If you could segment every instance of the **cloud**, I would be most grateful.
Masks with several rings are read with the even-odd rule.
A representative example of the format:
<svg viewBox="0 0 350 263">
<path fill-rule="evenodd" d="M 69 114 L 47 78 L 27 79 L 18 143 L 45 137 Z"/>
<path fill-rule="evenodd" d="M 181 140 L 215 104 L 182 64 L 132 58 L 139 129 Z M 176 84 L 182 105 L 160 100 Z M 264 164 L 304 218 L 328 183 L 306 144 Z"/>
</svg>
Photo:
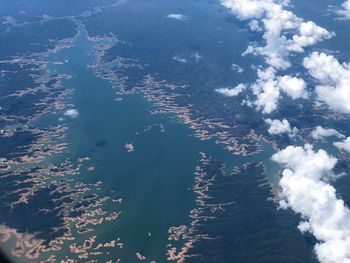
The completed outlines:
<svg viewBox="0 0 350 263">
<path fill-rule="evenodd" d="M 293 76 L 287 75 L 281 77 L 277 76 L 277 70 L 285 70 L 291 66 L 289 59 L 292 53 L 303 53 L 305 48 L 316 44 L 321 41 L 332 38 L 336 33 L 330 32 L 324 28 L 319 26 L 314 21 L 305 21 L 287 9 L 290 8 L 290 0 L 221 0 L 221 4 L 230 10 L 239 20 L 248 20 L 248 24 L 251 30 L 257 32 L 262 32 L 263 39 L 265 40 L 265 45 L 261 46 L 256 43 L 250 44 L 242 55 L 250 54 L 263 56 L 268 66 L 265 70 L 258 69 L 258 79 L 251 85 L 253 93 L 256 97 L 255 101 L 249 100 L 256 109 L 262 111 L 265 115 L 277 110 L 280 97 L 282 92 L 288 95 L 294 100 L 300 98 L 307 99 L 309 94 L 306 90 L 306 84 L 304 80 Z"/>
<path fill-rule="evenodd" d="M 306 99 L 308 98 L 308 94 L 306 90 L 306 84 L 304 80 L 299 78 L 290 76 L 291 75 L 285 75 L 287 76 L 283 76 L 278 79 L 279 85 L 282 90 L 293 99 L 303 98 Z"/>
<path fill-rule="evenodd" d="M 345 136 L 334 129 L 328 129 L 324 128 L 321 126 L 317 126 L 311 133 L 312 138 L 316 140 L 321 140 L 325 138 L 326 137 L 332 137 L 334 136 L 341 139 L 341 138 L 345 138 Z"/>
<path fill-rule="evenodd" d="M 252 86 L 253 93 L 256 97 L 254 104 L 258 110 L 262 110 L 263 113 L 270 113 L 277 109 L 278 102 L 280 95 L 280 90 L 275 80 L 275 70 L 271 67 L 264 71 L 259 69 L 258 72 L 258 79 Z"/>
<path fill-rule="evenodd" d="M 343 9 L 338 11 L 338 14 L 342 16 L 346 19 L 350 19 L 350 0 L 345 1 L 342 5 L 342 7 Z"/>
<path fill-rule="evenodd" d="M 184 14 L 172 13 L 174 14 L 169 14 L 168 13 L 167 18 L 176 20 L 183 21 L 187 19 L 187 18 Z"/>
<path fill-rule="evenodd" d="M 314 249 L 319 261 L 323 263 L 350 263 L 350 210 L 338 196 L 335 189 L 329 182 L 337 176 L 332 172 L 338 160 L 323 150 L 314 151 L 311 145 L 307 144 L 303 147 L 290 146 L 274 154 L 272 159 L 283 166 L 282 176 L 280 182 L 281 195 L 280 207 L 284 209 L 290 208 L 303 217 L 298 227 L 301 232 L 311 232 L 318 241 Z M 221 0 L 222 5 L 230 9 L 233 14 L 240 20 L 248 20 L 249 27 L 253 31 L 262 33 L 265 44 L 251 43 L 242 55 L 252 54 L 262 56 L 268 66 L 264 69 L 260 66 L 258 70 L 258 79 L 250 86 L 256 98 L 255 100 L 245 100 L 246 104 L 253 106 L 267 115 L 278 108 L 279 100 L 283 93 L 293 99 L 308 98 L 305 81 L 292 75 L 277 76 L 277 71 L 288 69 L 291 65 L 290 60 L 291 54 L 304 52 L 306 48 L 333 37 L 335 33 L 322 28 L 312 21 L 306 21 L 287 10 L 290 6 L 289 0 Z M 350 104 L 349 65 L 345 63 L 341 64 L 334 57 L 320 54 L 316 52 L 309 57 L 304 59 L 304 67 L 308 69 L 311 76 L 321 83 L 315 90 L 319 101 L 324 101 L 331 109 L 343 112 L 350 113 Z M 268 131 L 271 134 L 290 134 L 292 128 L 287 120 L 275 120 L 267 119 L 266 122 L 271 125 Z M 340 138 L 341 134 L 334 130 L 321 128 L 315 130 L 313 134 L 317 139 L 332 135 Z M 345 148 L 346 140 L 334 144 L 339 147 Z M 344 3 L 343 8 L 347 8 Z"/>
<path fill-rule="evenodd" d="M 238 72 L 236 73 L 240 73 L 240 74 L 244 72 L 244 69 L 238 65 L 233 63 L 231 66 L 231 68 L 232 70 Z"/>
<path fill-rule="evenodd" d="M 303 62 L 304 67 L 308 70 L 311 76 L 321 84 L 316 87 L 316 93 L 319 100 L 325 102 L 332 110 L 337 111 L 343 113 L 350 113 L 350 65 L 346 63 L 341 64 L 334 56 L 325 54 L 326 53 L 313 52 L 310 56 L 305 58 Z"/>
<path fill-rule="evenodd" d="M 214 90 L 217 92 L 226 96 L 232 97 L 236 96 L 242 92 L 246 89 L 246 86 L 244 84 L 240 84 L 235 87 L 231 89 L 227 88 L 221 88 Z"/>
<path fill-rule="evenodd" d="M 196 52 L 192 55 L 194 58 L 196 63 L 197 62 L 198 62 L 202 59 L 202 55 L 201 55 L 197 52 Z"/>
<path fill-rule="evenodd" d="M 262 32 L 263 30 L 263 28 L 261 26 L 259 21 L 254 19 L 255 20 L 253 20 L 249 22 L 249 26 L 251 30 L 251 31 Z"/>
<path fill-rule="evenodd" d="M 254 104 L 258 110 L 262 110 L 263 113 L 268 114 L 274 111 L 278 108 L 278 104 L 280 97 L 282 91 L 293 99 L 303 98 L 307 98 L 308 96 L 306 89 L 306 83 L 302 79 L 287 75 L 280 77 L 276 76 L 276 69 L 270 67 L 265 70 L 258 69 L 258 79 L 252 86 L 253 93 L 256 97 Z"/>
<path fill-rule="evenodd" d="M 64 114 L 66 116 L 71 118 L 75 118 L 78 117 L 79 113 L 77 109 L 69 109 L 65 111 Z"/>
<path fill-rule="evenodd" d="M 266 44 L 262 47 L 251 44 L 243 54 L 251 54 L 264 56 L 267 64 L 277 69 L 285 69 L 291 66 L 288 60 L 289 52 L 303 52 L 304 48 L 315 44 L 322 40 L 331 38 L 334 34 L 310 21 L 305 21 L 294 14 L 290 11 L 285 9 L 289 5 L 289 1 L 267 0 L 221 0 L 222 5 L 230 9 L 235 16 L 242 20 L 250 20 L 249 24 L 252 31 L 262 31 Z"/>
<path fill-rule="evenodd" d="M 181 63 L 187 63 L 187 60 L 186 59 L 179 56 L 174 56 L 173 59 L 174 60 Z"/>
<path fill-rule="evenodd" d="M 317 25 L 312 21 L 307 21 L 309 22 L 304 22 L 299 25 L 299 34 L 295 34 L 292 39 L 293 39 L 293 43 L 292 45 L 288 47 L 289 51 L 302 52 L 305 50 L 303 48 L 317 44 L 320 40 L 328 39 L 335 35 L 335 33 L 331 33 L 329 32 L 325 29 Z"/>
<path fill-rule="evenodd" d="M 284 119 L 281 121 L 276 119 L 274 120 L 270 119 L 266 119 L 265 122 L 270 125 L 268 132 L 271 135 L 276 135 L 287 134 L 291 137 L 295 137 L 298 131 L 299 130 L 295 127 L 292 129 L 289 122 L 285 119 Z"/>
<path fill-rule="evenodd" d="M 337 161 L 337 159 L 327 154 L 324 150 L 314 151 L 311 145 L 307 145 L 300 147 L 289 146 L 272 156 L 272 160 L 282 165 L 284 168 L 280 182 L 281 194 L 280 206 L 284 209 L 290 208 L 300 215 L 303 220 L 298 227 L 301 232 L 309 232 L 313 234 L 318 241 L 314 249 L 318 258 L 321 263 L 350 263 L 350 211 L 342 199 L 338 199 L 335 188 L 329 184 L 329 179 L 334 177 L 333 169 Z"/>
<path fill-rule="evenodd" d="M 344 141 L 340 142 L 335 142 L 334 145 L 336 147 L 340 150 L 346 151 L 346 152 L 350 153 L 350 137 L 347 137 Z"/>
</svg>

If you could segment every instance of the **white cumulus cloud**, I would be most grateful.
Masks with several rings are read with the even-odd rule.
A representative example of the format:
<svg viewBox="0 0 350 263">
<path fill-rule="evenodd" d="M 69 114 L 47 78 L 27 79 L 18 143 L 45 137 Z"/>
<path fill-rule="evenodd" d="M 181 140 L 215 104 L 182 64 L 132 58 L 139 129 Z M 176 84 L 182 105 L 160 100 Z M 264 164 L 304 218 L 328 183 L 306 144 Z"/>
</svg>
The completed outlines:
<svg viewBox="0 0 350 263">
<path fill-rule="evenodd" d="M 309 22 L 304 22 L 299 25 L 299 34 L 295 34 L 293 37 L 293 43 L 287 48 L 291 51 L 299 52 L 303 52 L 304 50 L 303 48 L 317 44 L 320 40 L 327 39 L 331 38 L 335 34 L 329 32 L 325 29 L 317 25 L 312 21 L 307 21 Z"/>
<path fill-rule="evenodd" d="M 308 98 L 308 94 L 305 81 L 299 78 L 287 75 L 282 77 L 277 76 L 277 70 L 285 70 L 291 66 L 289 59 L 292 52 L 303 53 L 305 48 L 316 44 L 321 41 L 333 37 L 335 33 L 331 32 L 311 21 L 307 21 L 295 15 L 292 11 L 288 10 L 291 6 L 289 0 L 221 0 L 221 4 L 227 8 L 240 20 L 247 20 L 249 26 L 252 31 L 261 32 L 265 43 L 263 46 L 254 43 L 250 44 L 242 55 L 250 54 L 263 56 L 268 66 L 265 70 L 260 69 L 258 72 L 258 79 L 251 85 L 253 93 L 256 97 L 255 101 L 250 100 L 252 105 L 265 114 L 269 114 L 277 109 L 281 92 L 285 93 L 293 99 L 304 98 Z"/>
<path fill-rule="evenodd" d="M 350 153 L 350 137 L 347 137 L 346 139 L 341 142 L 335 142 L 334 145 L 336 147 L 340 150 L 346 151 L 346 152 Z"/>
<path fill-rule="evenodd" d="M 316 93 L 319 100 L 324 102 L 333 110 L 344 113 L 350 113 L 350 65 L 347 63 L 340 63 L 334 56 L 325 54 L 326 53 L 313 52 L 310 56 L 305 58 L 303 62 L 304 67 L 307 69 L 312 77 L 320 83 L 316 88 Z"/>
<path fill-rule="evenodd" d="M 280 96 L 280 90 L 275 80 L 275 70 L 271 67 L 270 67 L 264 71 L 262 70 L 258 70 L 258 78 L 256 82 L 252 86 L 253 93 L 256 97 L 254 104 L 258 110 L 262 110 L 263 113 L 267 114 L 272 112 L 277 109 L 278 103 Z"/>
<path fill-rule="evenodd" d="M 178 56 L 174 56 L 173 59 L 174 60 L 181 63 L 187 63 L 187 60 L 185 58 Z"/>
<path fill-rule="evenodd" d="M 289 122 L 287 121 L 289 120 L 284 119 L 281 121 L 276 119 L 274 120 L 270 119 L 266 119 L 265 122 L 270 125 L 268 132 L 271 135 L 276 135 L 287 134 L 291 137 L 293 137 L 297 134 L 298 130 L 296 127 L 292 128 L 291 127 Z"/>
<path fill-rule="evenodd" d="M 272 67 L 270 67 L 265 70 L 258 69 L 258 78 L 252 86 L 253 93 L 256 97 L 254 104 L 258 110 L 262 110 L 263 113 L 268 114 L 274 111 L 278 108 L 278 104 L 280 97 L 282 91 L 293 99 L 304 98 L 305 100 L 308 96 L 306 89 L 306 84 L 303 79 L 287 75 L 281 77 L 276 75 L 276 70 Z"/>
<path fill-rule="evenodd" d="M 313 234 L 318 241 L 314 249 L 318 258 L 321 263 L 350 263 L 350 211 L 343 201 L 337 197 L 335 188 L 329 184 L 329 178 L 334 178 L 333 169 L 337 161 L 337 159 L 327 154 L 324 150 L 314 151 L 311 145 L 306 145 L 302 147 L 289 146 L 283 150 L 273 155 L 272 159 L 284 167 L 280 181 L 281 193 L 280 207 L 284 209 L 290 208 L 300 214 L 303 220 L 298 227 L 301 232 L 309 232 Z"/>
<path fill-rule="evenodd" d="M 341 139 L 341 138 L 345 138 L 345 136 L 334 129 L 330 129 L 324 128 L 321 126 L 317 126 L 311 133 L 311 137 L 316 140 L 321 140 L 325 138 L 326 137 L 332 137 L 334 136 Z"/>
<path fill-rule="evenodd" d="M 233 63 L 231 66 L 231 69 L 236 72 L 241 74 L 242 73 L 244 72 L 244 69 L 238 65 Z"/>
<path fill-rule="evenodd" d="M 168 14 L 167 17 L 168 18 L 177 20 L 182 21 L 187 19 L 187 17 L 183 14 L 175 13 L 171 13 L 173 14 Z"/>
<path fill-rule="evenodd" d="M 304 80 L 300 78 L 289 76 L 291 75 L 287 75 L 279 78 L 279 85 L 283 91 L 287 94 L 293 99 L 304 98 L 304 99 L 308 98 L 308 94 L 306 90 L 306 84 Z"/>
<path fill-rule="evenodd" d="M 345 1 L 342 5 L 342 9 L 337 12 L 346 19 L 350 19 L 350 0 Z"/>
<path fill-rule="evenodd" d="M 246 86 L 244 84 L 240 84 L 235 87 L 231 89 L 227 88 L 221 88 L 214 90 L 217 92 L 226 96 L 232 97 L 236 96 L 242 92 L 246 89 Z"/>
<path fill-rule="evenodd" d="M 253 31 L 263 31 L 263 38 L 265 39 L 266 45 L 262 47 L 253 45 L 250 45 L 244 54 L 259 54 L 264 56 L 267 63 L 277 69 L 287 69 L 290 65 L 288 58 L 290 52 L 303 52 L 304 48 L 315 44 L 322 40 L 331 38 L 334 34 L 310 21 L 305 21 L 285 8 L 289 6 L 289 1 L 269 0 L 221 0 L 222 5 L 230 9 L 235 16 L 242 20 L 250 20 L 249 25 Z M 288 36 L 292 31 L 292 37 Z"/>
<path fill-rule="evenodd" d="M 71 118 L 75 118 L 78 117 L 79 113 L 77 109 L 69 109 L 65 111 L 64 114 L 66 116 Z"/>
</svg>

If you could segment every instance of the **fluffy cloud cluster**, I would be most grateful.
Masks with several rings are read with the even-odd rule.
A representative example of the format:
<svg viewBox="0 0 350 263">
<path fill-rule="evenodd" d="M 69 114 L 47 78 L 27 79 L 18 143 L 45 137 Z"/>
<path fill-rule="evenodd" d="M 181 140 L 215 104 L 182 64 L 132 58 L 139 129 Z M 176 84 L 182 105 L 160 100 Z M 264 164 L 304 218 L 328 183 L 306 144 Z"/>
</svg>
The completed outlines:
<svg viewBox="0 0 350 263">
<path fill-rule="evenodd" d="M 275 79 L 275 70 L 271 67 L 264 71 L 262 70 L 258 70 L 258 79 L 252 86 L 253 93 L 256 97 L 256 101 L 254 103 L 258 110 L 262 110 L 263 113 L 270 113 L 277 109 L 278 102 L 280 95 L 280 90 Z"/>
<path fill-rule="evenodd" d="M 338 12 L 340 15 L 347 19 L 350 19 L 350 0 L 345 1 L 342 5 L 342 7 L 343 9 Z"/>
<path fill-rule="evenodd" d="M 183 14 L 178 14 L 172 13 L 174 14 L 168 14 L 167 17 L 168 18 L 177 20 L 182 21 L 187 19 L 187 17 Z"/>
<path fill-rule="evenodd" d="M 231 89 L 227 88 L 221 88 L 214 90 L 217 92 L 226 96 L 232 97 L 236 96 L 241 93 L 246 89 L 246 86 L 244 84 L 240 84 L 235 87 Z"/>
<path fill-rule="evenodd" d="M 325 54 L 326 53 L 313 52 L 310 56 L 304 59 L 303 63 L 304 67 L 308 70 L 311 76 L 321 84 L 316 87 L 316 92 L 318 99 L 324 102 L 333 110 L 344 113 L 350 113 L 350 65 L 346 63 L 340 63 L 334 56 Z"/>
<path fill-rule="evenodd" d="M 324 150 L 314 151 L 311 145 L 306 145 L 303 147 L 298 147 L 290 146 L 283 150 L 273 155 L 272 159 L 283 166 L 284 168 L 280 182 L 281 192 L 281 197 L 280 206 L 285 209 L 290 208 L 302 216 L 303 220 L 299 225 L 299 230 L 303 232 L 311 232 L 318 241 L 315 247 L 316 254 L 320 262 L 325 263 L 350 263 L 350 211 L 341 199 L 338 199 L 335 188 L 328 183 L 330 178 L 334 177 L 333 169 L 337 161 L 334 157 L 328 155 Z"/>
<path fill-rule="evenodd" d="M 340 142 L 335 142 L 334 145 L 336 147 L 340 150 L 346 151 L 346 152 L 350 153 L 350 137 L 347 137 L 344 141 Z"/>
<path fill-rule="evenodd" d="M 290 4 L 288 0 L 281 1 L 275 0 L 220 0 L 223 5 L 231 10 L 234 15 L 243 20 L 251 20 L 249 24 L 251 29 L 257 31 L 263 31 L 263 37 L 266 42 L 266 46 L 262 47 L 250 45 L 245 53 L 246 54 L 250 53 L 263 55 L 266 59 L 267 63 L 277 69 L 287 69 L 290 65 L 288 58 L 290 52 L 303 52 L 304 48 L 315 44 L 322 40 L 331 38 L 334 34 L 310 21 L 305 22 L 304 20 L 298 17 L 290 11 L 284 8 Z M 293 32 L 292 36 L 288 39 L 289 32 Z"/>
<path fill-rule="evenodd" d="M 293 129 L 292 129 L 289 122 L 285 119 L 281 120 L 283 121 L 278 120 L 266 119 L 265 122 L 270 125 L 268 132 L 271 135 L 276 135 L 287 134 L 291 137 L 293 137 L 297 134 L 298 130 L 295 126 Z"/>
<path fill-rule="evenodd" d="M 77 109 L 69 109 L 65 111 L 64 114 L 66 116 L 71 118 L 75 118 L 78 117 L 79 113 Z"/>
<path fill-rule="evenodd" d="M 316 140 L 321 140 L 325 138 L 326 137 L 332 137 L 334 136 L 341 139 L 344 138 L 345 138 L 345 136 L 337 131 L 338 130 L 332 129 L 328 129 L 324 128 L 321 126 L 317 126 L 311 133 L 311 137 Z"/>
<path fill-rule="evenodd" d="M 287 75 L 280 77 L 276 76 L 276 69 L 270 67 L 265 70 L 258 70 L 258 78 L 256 82 L 252 85 L 253 94 L 256 96 L 256 100 L 253 104 L 260 110 L 261 109 L 263 113 L 270 113 L 277 109 L 281 91 L 285 93 L 293 99 L 303 98 L 307 98 L 308 96 L 306 89 L 306 84 L 304 80 L 293 76 Z"/>
<path fill-rule="evenodd" d="M 308 94 L 306 91 L 306 83 L 302 79 L 288 75 L 280 77 L 276 76 L 277 70 L 286 69 L 290 66 L 289 57 L 291 52 L 303 52 L 305 47 L 311 46 L 316 44 L 320 41 L 331 38 L 334 34 L 319 26 L 311 21 L 305 21 L 290 11 L 285 9 L 289 7 L 289 0 L 221 0 L 222 5 L 228 8 L 237 17 L 242 20 L 249 20 L 250 29 L 258 32 L 262 32 L 266 45 L 261 47 L 252 43 L 242 55 L 249 54 L 262 55 L 265 59 L 269 67 L 264 70 L 258 69 L 258 79 L 252 86 L 253 93 L 256 97 L 255 101 L 243 101 L 250 106 L 254 106 L 259 110 L 266 114 L 270 113 L 277 109 L 281 91 L 285 93 L 293 99 L 302 98 L 308 98 Z"/>
<path fill-rule="evenodd" d="M 305 100 L 308 96 L 308 94 L 306 91 L 306 84 L 304 80 L 299 78 L 286 75 L 287 76 L 283 76 L 278 79 L 279 85 L 282 90 L 293 99 L 304 98 Z"/>
</svg>

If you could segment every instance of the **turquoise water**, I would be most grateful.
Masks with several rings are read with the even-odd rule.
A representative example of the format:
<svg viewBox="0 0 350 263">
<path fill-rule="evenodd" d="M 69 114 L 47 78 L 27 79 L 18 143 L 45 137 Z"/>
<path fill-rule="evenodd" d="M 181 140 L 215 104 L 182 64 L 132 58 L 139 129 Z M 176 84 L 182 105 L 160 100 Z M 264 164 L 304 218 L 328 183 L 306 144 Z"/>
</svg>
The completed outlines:
<svg viewBox="0 0 350 263">
<path fill-rule="evenodd" d="M 165 260 L 166 247 L 169 227 L 189 223 L 188 213 L 194 206 L 194 196 L 191 190 L 194 178 L 194 170 L 200 157 L 199 152 L 203 151 L 224 162 L 231 168 L 236 164 L 235 157 L 240 164 L 239 158 L 223 150 L 212 141 L 203 142 L 193 137 L 192 130 L 165 115 L 151 115 L 152 105 L 144 100 L 139 94 L 125 96 L 122 101 L 114 101 L 114 92 L 110 83 L 95 76 L 92 70 L 87 69 L 87 65 L 93 62 L 93 57 L 87 55 L 92 51 L 91 43 L 82 32 L 73 47 L 62 51 L 50 57 L 50 61 L 70 61 L 62 65 L 53 65 L 53 71 L 72 75 L 73 79 L 63 82 L 64 86 L 74 90 L 74 95 L 68 100 L 79 112 L 79 117 L 65 120 L 68 124 L 67 140 L 69 144 L 67 157 L 74 159 L 84 156 L 90 156 L 95 170 L 83 173 L 76 178 L 88 183 L 102 180 L 105 193 L 113 193 L 124 200 L 120 206 L 123 215 L 117 221 L 115 228 L 101 228 L 97 230 L 98 236 L 107 241 L 119 236 L 126 247 L 114 253 L 125 262 L 133 262 L 136 258 L 135 254 L 138 252 L 150 259 Z M 132 143 L 135 148 L 134 152 L 126 152 L 125 143 Z M 96 146 L 99 142 L 103 142 L 103 147 Z M 160 124 L 165 128 L 163 132 L 160 128 Z M 149 131 L 143 130 L 152 125 Z"/>
</svg>

